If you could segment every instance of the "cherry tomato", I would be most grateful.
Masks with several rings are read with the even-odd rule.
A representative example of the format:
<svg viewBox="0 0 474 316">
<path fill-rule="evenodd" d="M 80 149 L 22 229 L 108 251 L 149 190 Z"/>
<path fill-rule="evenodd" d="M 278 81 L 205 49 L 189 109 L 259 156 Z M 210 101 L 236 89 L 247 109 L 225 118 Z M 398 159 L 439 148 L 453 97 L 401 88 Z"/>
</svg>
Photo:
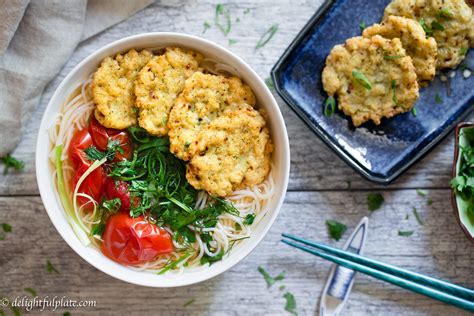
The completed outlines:
<svg viewBox="0 0 474 316">
<path fill-rule="evenodd" d="M 167 231 L 148 222 L 142 217 L 132 218 L 128 215 L 123 213 L 118 213 L 110 217 L 107 221 L 103 236 L 103 242 L 101 248 L 104 255 L 117 262 L 127 265 L 136 265 L 154 260 L 158 255 L 170 253 L 174 250 L 170 235 Z"/>
<path fill-rule="evenodd" d="M 91 136 L 87 130 L 82 130 L 75 133 L 71 141 L 69 149 L 69 156 L 75 171 L 74 175 L 71 179 L 71 185 L 73 189 L 75 188 L 77 183 L 81 177 L 92 164 L 92 162 L 87 159 L 84 150 L 85 149 L 92 145 L 92 140 Z M 86 194 L 92 197 L 95 201 L 99 202 L 103 193 L 103 184 L 105 177 L 103 169 L 99 167 L 86 177 L 79 188 L 78 192 Z M 82 205 L 90 201 L 87 198 L 78 196 L 78 203 Z M 91 204 L 89 208 L 93 208 Z"/>
<path fill-rule="evenodd" d="M 115 181 L 111 178 L 107 176 L 104 186 L 105 194 L 108 200 L 109 199 L 119 198 L 121 202 L 121 206 L 120 210 L 124 212 L 129 213 L 130 209 L 130 193 L 128 190 L 129 186 L 127 182 L 123 181 Z"/>
<path fill-rule="evenodd" d="M 118 152 L 116 153 L 114 161 L 118 161 L 126 159 L 130 157 L 132 150 L 131 142 L 126 131 L 117 130 L 117 129 L 106 128 L 97 121 L 95 117 L 92 117 L 89 124 L 89 133 L 91 134 L 92 140 L 94 144 L 99 150 L 106 151 L 109 140 L 118 141 L 119 144 L 123 151 L 123 153 Z"/>
</svg>

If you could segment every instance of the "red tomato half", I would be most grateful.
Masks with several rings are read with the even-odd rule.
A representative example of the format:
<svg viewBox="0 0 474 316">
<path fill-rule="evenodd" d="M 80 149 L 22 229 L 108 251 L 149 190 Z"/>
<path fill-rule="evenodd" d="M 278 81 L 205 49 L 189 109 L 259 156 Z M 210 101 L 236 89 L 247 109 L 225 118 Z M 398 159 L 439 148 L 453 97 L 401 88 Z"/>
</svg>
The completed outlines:
<svg viewBox="0 0 474 316">
<path fill-rule="evenodd" d="M 92 140 L 94 144 L 100 151 L 106 151 L 109 140 L 117 141 L 124 152 L 122 153 L 118 152 L 116 153 L 114 161 L 118 161 L 126 159 L 130 157 L 132 151 L 132 147 L 127 132 L 115 129 L 106 128 L 100 124 L 94 116 L 92 116 L 89 126 L 89 132 L 92 137 Z"/>
<path fill-rule="evenodd" d="M 69 154 L 75 173 L 71 180 L 71 183 L 73 190 L 78 182 L 81 177 L 92 164 L 92 162 L 87 159 L 84 150 L 85 149 L 92 145 L 92 140 L 91 136 L 87 130 L 77 130 L 71 141 L 69 149 Z M 99 202 L 102 196 L 103 190 L 103 184 L 105 177 L 104 170 L 100 167 L 93 171 L 90 175 L 85 178 L 77 192 L 87 194 L 92 197 L 95 201 Z M 84 204 L 89 201 L 87 198 L 79 196 L 77 200 L 80 205 Z"/>
<path fill-rule="evenodd" d="M 151 261 L 161 254 L 171 253 L 173 250 L 173 245 L 169 233 L 165 230 L 160 228 L 155 225 L 148 222 L 142 217 L 132 218 L 123 213 L 118 213 L 110 217 L 107 222 L 103 236 L 103 242 L 101 248 L 104 255 L 117 262 L 127 265 L 135 265 Z"/>
<path fill-rule="evenodd" d="M 105 192 L 107 199 L 119 198 L 121 202 L 121 208 L 120 210 L 124 212 L 129 213 L 130 209 L 130 193 L 128 190 L 129 186 L 127 182 L 121 181 L 115 181 L 111 178 L 107 176 L 104 186 Z"/>
</svg>

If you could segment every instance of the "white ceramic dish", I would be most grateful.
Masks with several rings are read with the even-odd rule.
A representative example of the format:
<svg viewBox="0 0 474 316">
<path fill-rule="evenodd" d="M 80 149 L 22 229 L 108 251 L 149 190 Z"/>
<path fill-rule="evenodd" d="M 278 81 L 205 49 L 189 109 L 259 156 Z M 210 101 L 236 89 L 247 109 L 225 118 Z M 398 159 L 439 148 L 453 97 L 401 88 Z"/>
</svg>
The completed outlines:
<svg viewBox="0 0 474 316">
<path fill-rule="evenodd" d="M 277 103 L 269 90 L 257 74 L 241 59 L 226 49 L 206 40 L 193 36 L 175 33 L 145 33 L 116 41 L 96 51 L 77 65 L 61 83 L 52 97 L 43 116 L 37 141 L 36 156 L 36 171 L 38 184 L 43 203 L 52 222 L 62 237 L 76 253 L 96 268 L 118 279 L 139 285 L 155 287 L 174 287 L 188 285 L 203 281 L 219 275 L 245 258 L 260 242 L 266 234 L 275 220 L 282 205 L 288 183 L 290 160 L 289 144 L 285 124 Z M 51 120 L 79 82 L 83 81 L 94 71 L 105 57 L 134 48 L 139 49 L 168 46 L 171 45 L 186 47 L 200 52 L 205 56 L 212 57 L 235 68 L 243 79 L 253 90 L 257 98 L 259 106 L 265 109 L 268 114 L 268 123 L 275 146 L 273 156 L 274 174 L 276 186 L 276 191 L 273 199 L 269 202 L 268 213 L 258 225 L 254 227 L 251 238 L 242 242 L 232 250 L 229 256 L 207 268 L 191 272 L 187 272 L 177 275 L 160 275 L 137 271 L 114 262 L 107 258 L 95 248 L 84 246 L 77 237 L 70 226 L 55 188 L 50 164 L 48 160 L 48 152 L 51 147 L 48 132 Z"/>
</svg>

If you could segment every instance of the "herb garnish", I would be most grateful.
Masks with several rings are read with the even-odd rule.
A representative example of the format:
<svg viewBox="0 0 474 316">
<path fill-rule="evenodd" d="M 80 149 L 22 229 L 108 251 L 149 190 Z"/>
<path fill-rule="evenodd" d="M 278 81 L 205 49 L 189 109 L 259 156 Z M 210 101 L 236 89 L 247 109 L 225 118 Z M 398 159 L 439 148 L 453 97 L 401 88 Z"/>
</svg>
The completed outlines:
<svg viewBox="0 0 474 316">
<path fill-rule="evenodd" d="M 336 102 L 334 97 L 333 96 L 329 96 L 326 100 L 324 106 L 324 111 L 323 111 L 325 116 L 328 117 L 332 116 L 335 112 L 336 108 Z"/>
<path fill-rule="evenodd" d="M 434 30 L 444 31 L 445 30 L 444 26 L 437 21 L 433 21 L 431 25 L 431 28 L 434 32 Z"/>
<path fill-rule="evenodd" d="M 203 24 L 203 30 L 202 34 L 204 34 L 210 27 L 211 29 L 211 24 L 207 21 L 206 20 Z"/>
<path fill-rule="evenodd" d="M 453 15 L 448 8 L 443 8 L 437 13 L 436 17 L 439 19 L 443 18 L 446 19 L 452 18 Z"/>
<path fill-rule="evenodd" d="M 419 20 L 419 24 L 421 25 L 427 36 L 431 36 L 433 32 L 433 30 L 428 27 L 425 22 L 424 18 L 422 18 Z"/>
<path fill-rule="evenodd" d="M 357 82 L 361 85 L 368 90 L 372 90 L 372 86 L 367 77 L 362 73 L 356 70 L 352 70 L 352 75 L 356 81 Z"/>
<path fill-rule="evenodd" d="M 415 117 L 417 117 L 417 110 L 414 106 L 411 111 L 412 115 Z"/>
<path fill-rule="evenodd" d="M 184 306 L 182 307 L 186 307 L 194 303 L 195 301 L 195 299 L 191 299 L 182 305 Z"/>
<path fill-rule="evenodd" d="M 266 78 L 264 82 L 265 82 L 265 83 L 269 89 L 274 89 L 274 85 L 272 80 L 269 76 L 268 78 Z"/>
<path fill-rule="evenodd" d="M 408 237 L 412 235 L 413 235 L 414 232 L 412 231 L 403 231 L 399 230 L 398 233 L 398 235 L 404 237 Z"/>
<path fill-rule="evenodd" d="M 109 139 L 108 142 L 105 152 L 99 150 L 93 145 L 90 146 L 84 150 L 87 159 L 91 161 L 101 160 L 106 157 L 108 161 L 113 161 L 117 152 L 121 154 L 125 153 L 124 152 L 123 148 L 121 146 L 118 140 L 115 140 Z"/>
<path fill-rule="evenodd" d="M 392 95 L 392 99 L 396 106 L 398 104 L 398 100 L 396 94 L 396 81 L 394 80 L 393 79 L 391 83 Z"/>
<path fill-rule="evenodd" d="M 231 20 L 229 11 L 224 5 L 220 4 L 218 4 L 217 6 L 216 4 L 215 19 L 215 24 L 222 32 L 226 37 L 229 33 L 231 29 Z"/>
<path fill-rule="evenodd" d="M 466 137 L 467 143 L 463 146 L 459 145 L 460 155 L 460 166 L 456 176 L 449 182 L 454 190 L 456 195 L 465 201 L 467 207 L 466 210 L 467 214 L 471 220 L 474 220 L 474 147 L 472 146 L 474 142 L 474 129 L 470 128 L 465 128 L 461 130 L 460 137 Z"/>
<path fill-rule="evenodd" d="M 273 24 L 261 37 L 257 44 L 256 43 L 255 50 L 256 50 L 264 46 L 270 41 L 277 31 L 278 29 L 278 24 Z"/>
<path fill-rule="evenodd" d="M 369 211 L 373 212 L 374 211 L 380 208 L 384 202 L 384 197 L 379 193 L 369 193 L 367 197 L 367 203 Z"/>
<path fill-rule="evenodd" d="M 423 197 L 427 195 L 428 194 L 427 191 L 420 189 L 416 189 L 416 191 L 419 196 L 423 196 Z"/>
<path fill-rule="evenodd" d="M 441 97 L 437 92 L 435 96 L 435 101 L 437 104 L 441 104 L 443 103 L 443 99 Z"/>
<path fill-rule="evenodd" d="M 2 223 L 2 228 L 5 233 L 8 233 L 12 231 L 12 226 L 10 224 L 6 223 Z"/>
<path fill-rule="evenodd" d="M 70 316 L 71 315 L 70 312 L 65 312 L 64 311 L 63 316 Z"/>
<path fill-rule="evenodd" d="M 364 20 L 362 20 L 359 24 L 359 26 L 362 32 L 366 27 L 366 24 Z"/>
<path fill-rule="evenodd" d="M 431 198 L 427 200 L 427 205 L 429 206 L 433 204 L 433 200 Z"/>
<path fill-rule="evenodd" d="M 293 314 L 293 315 L 297 315 L 296 306 L 296 302 L 295 298 L 293 294 L 289 292 L 286 292 L 283 297 L 286 299 L 285 310 Z"/>
<path fill-rule="evenodd" d="M 277 276 L 273 277 L 271 277 L 269 273 L 261 266 L 258 267 L 258 272 L 260 272 L 264 278 L 267 284 L 267 288 L 269 288 L 277 282 L 283 280 L 285 276 L 285 271 L 280 272 Z"/>
<path fill-rule="evenodd" d="M 246 225 L 252 225 L 254 221 L 256 216 L 254 215 L 256 214 L 247 214 L 243 222 Z"/>
<path fill-rule="evenodd" d="M 464 56 L 468 51 L 468 47 L 462 47 L 459 51 L 459 55 L 462 56 Z"/>
<path fill-rule="evenodd" d="M 229 39 L 228 42 L 228 44 L 229 46 L 237 43 L 237 40 L 233 39 Z"/>
<path fill-rule="evenodd" d="M 250 8 L 249 8 L 245 9 L 246 10 L 242 13 L 245 15 L 249 14 L 250 12 Z"/>
<path fill-rule="evenodd" d="M 24 287 L 24 291 L 30 293 L 33 297 L 37 297 L 38 296 L 36 291 L 33 289 L 29 287 L 25 288 Z"/>
<path fill-rule="evenodd" d="M 417 207 L 413 207 L 413 213 L 416 219 L 420 225 L 424 225 L 424 222 L 418 212 L 416 208 Z"/>
<path fill-rule="evenodd" d="M 59 274 L 59 272 L 48 259 L 46 262 L 47 264 L 46 269 L 47 267 L 47 271 L 48 273 L 52 273 L 54 272 L 58 274 Z"/>
<path fill-rule="evenodd" d="M 397 55 L 385 55 L 382 57 L 386 60 L 400 59 L 404 57 L 403 56 Z"/>
<path fill-rule="evenodd" d="M 346 232 L 347 228 L 347 226 L 335 220 L 328 220 L 327 219 L 326 224 L 330 237 L 338 241 L 341 239 L 342 235 Z"/>
<path fill-rule="evenodd" d="M 6 175 L 9 169 L 9 168 L 13 168 L 15 170 L 19 171 L 23 169 L 24 167 L 24 162 L 17 159 L 9 154 L 5 155 L 7 156 L 1 157 L 1 161 L 3 162 L 5 166 L 4 167 L 3 175 Z"/>
</svg>

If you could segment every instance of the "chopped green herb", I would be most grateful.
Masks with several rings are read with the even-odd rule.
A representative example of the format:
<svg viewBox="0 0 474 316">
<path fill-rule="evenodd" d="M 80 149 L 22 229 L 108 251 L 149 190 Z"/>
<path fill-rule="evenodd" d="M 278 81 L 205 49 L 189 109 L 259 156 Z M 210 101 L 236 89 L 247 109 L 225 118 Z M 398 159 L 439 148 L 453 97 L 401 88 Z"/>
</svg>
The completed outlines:
<svg viewBox="0 0 474 316">
<path fill-rule="evenodd" d="M 326 223 L 328 231 L 329 234 L 331 238 L 336 239 L 334 240 L 339 241 L 344 233 L 346 232 L 347 228 L 347 226 L 337 221 L 333 220 L 327 220 Z"/>
<path fill-rule="evenodd" d="M 237 40 L 233 39 L 229 39 L 228 42 L 229 46 L 237 43 Z"/>
<path fill-rule="evenodd" d="M 462 72 L 463 71 L 467 69 L 470 70 L 469 66 L 466 64 L 464 63 L 460 65 L 459 68 Z"/>
<path fill-rule="evenodd" d="M 352 75 L 356 81 L 357 82 L 365 88 L 369 90 L 373 89 L 372 88 L 372 85 L 364 74 L 356 70 L 352 70 Z"/>
<path fill-rule="evenodd" d="M 91 229 L 90 234 L 92 236 L 96 235 L 98 236 L 102 236 L 105 229 L 105 223 L 99 222 L 101 223 L 94 224 Z"/>
<path fill-rule="evenodd" d="M 86 158 L 91 161 L 101 160 L 106 157 L 108 161 L 113 161 L 115 158 L 117 152 L 122 154 L 125 152 L 124 151 L 118 140 L 115 140 L 109 139 L 108 142 L 105 152 L 99 150 L 93 145 L 90 146 L 83 151 L 86 153 Z"/>
<path fill-rule="evenodd" d="M 285 310 L 293 314 L 293 315 L 297 315 L 296 305 L 296 301 L 294 295 L 289 292 L 286 292 L 283 297 L 286 299 Z"/>
<path fill-rule="evenodd" d="M 420 189 L 416 189 L 417 194 L 420 196 L 427 196 L 428 192 L 424 190 Z"/>
<path fill-rule="evenodd" d="M 417 110 L 414 106 L 411 111 L 412 115 L 415 117 L 417 117 Z"/>
<path fill-rule="evenodd" d="M 359 26 L 362 32 L 366 27 L 366 24 L 364 20 L 362 20 L 359 24 Z"/>
<path fill-rule="evenodd" d="M 418 212 L 416 208 L 414 206 L 413 209 L 413 213 L 416 219 L 420 225 L 424 225 L 424 222 Z"/>
<path fill-rule="evenodd" d="M 382 57 L 386 60 L 400 59 L 404 57 L 403 56 L 397 55 L 385 55 Z"/>
<path fill-rule="evenodd" d="M 254 221 L 256 216 L 254 215 L 256 214 L 247 214 L 243 222 L 243 224 L 248 225 L 252 225 Z"/>
<path fill-rule="evenodd" d="M 5 156 L 0 158 L 4 165 L 4 168 L 3 175 L 6 175 L 9 169 L 12 168 L 15 170 L 19 171 L 23 169 L 24 167 L 24 162 L 17 159 L 9 154 L 8 154 Z"/>
<path fill-rule="evenodd" d="M 192 299 L 188 300 L 184 305 L 183 303 L 183 307 L 186 307 L 192 304 L 196 301 L 195 299 Z"/>
<path fill-rule="evenodd" d="M 49 260 L 46 261 L 47 265 L 47 271 L 48 273 L 52 273 L 54 272 L 59 274 L 59 272 L 53 265 Z"/>
<path fill-rule="evenodd" d="M 215 24 L 222 32 L 226 37 L 229 33 L 231 29 L 231 22 L 230 13 L 228 9 L 223 5 L 222 4 L 218 4 L 217 6 L 216 4 L 215 19 Z"/>
<path fill-rule="evenodd" d="M 408 237 L 412 235 L 413 235 L 414 232 L 412 231 L 400 231 L 399 229 L 398 234 L 398 235 L 404 237 Z"/>
<path fill-rule="evenodd" d="M 11 311 L 12 311 L 15 316 L 21 316 L 21 312 L 19 308 L 17 306 L 13 306 L 11 302 L 9 302 L 9 307 Z"/>
<path fill-rule="evenodd" d="M 468 51 L 468 47 L 462 47 L 459 51 L 459 55 L 462 56 L 466 55 L 466 54 Z"/>
<path fill-rule="evenodd" d="M 63 316 L 70 316 L 71 315 L 70 312 L 67 312 L 63 313 Z"/>
<path fill-rule="evenodd" d="M 425 22 L 424 18 L 421 18 L 419 21 L 419 23 L 422 27 L 426 34 L 428 36 L 432 35 L 433 31 L 433 30 L 428 27 Z"/>
<path fill-rule="evenodd" d="M 437 13 L 437 17 L 438 19 L 442 18 L 447 19 L 452 18 L 453 14 L 451 12 L 448 8 L 443 8 Z"/>
<path fill-rule="evenodd" d="M 29 293 L 34 297 L 38 296 L 36 291 L 33 289 L 29 287 L 25 288 L 24 287 L 24 291 Z"/>
<path fill-rule="evenodd" d="M 373 212 L 374 211 L 380 208 L 384 202 L 384 197 L 379 193 L 369 193 L 367 196 L 367 203 L 369 211 Z"/>
<path fill-rule="evenodd" d="M 3 231 L 7 233 L 11 232 L 12 231 L 12 227 L 11 225 L 7 223 L 3 223 L 2 226 Z"/>
<path fill-rule="evenodd" d="M 185 254 L 181 256 L 181 257 L 174 261 L 169 260 L 162 269 L 159 270 L 157 274 L 160 275 L 161 275 L 172 269 L 173 269 L 180 263 L 187 259 L 193 253 L 185 253 Z"/>
<path fill-rule="evenodd" d="M 276 277 L 271 277 L 267 271 L 261 266 L 258 267 L 258 272 L 260 272 L 264 278 L 267 284 L 267 288 L 269 288 L 277 282 L 283 280 L 285 276 L 285 271 L 280 272 Z"/>
<path fill-rule="evenodd" d="M 325 116 L 328 117 L 332 116 L 335 112 L 336 108 L 336 102 L 334 97 L 333 96 L 329 96 L 326 100 L 324 106 L 324 111 L 323 111 Z"/>
<path fill-rule="evenodd" d="M 205 254 L 204 255 L 201 259 L 200 262 L 201 265 L 206 265 L 204 264 L 209 263 L 209 265 L 211 265 L 216 262 L 221 261 L 225 253 L 223 249 L 218 253 L 218 254 L 212 257 Z"/>
<path fill-rule="evenodd" d="M 121 202 L 120 198 L 113 198 L 115 199 L 108 200 L 104 200 L 101 205 L 101 207 L 105 209 L 107 211 L 113 214 L 117 213 L 118 211 L 121 207 Z"/>
<path fill-rule="evenodd" d="M 263 34 L 258 42 L 255 47 L 256 50 L 261 48 L 267 44 L 272 38 L 274 36 L 278 29 L 278 24 L 274 24 Z"/>
<path fill-rule="evenodd" d="M 246 10 L 242 13 L 245 15 L 249 14 L 250 12 L 250 8 L 249 8 L 245 9 Z"/>
<path fill-rule="evenodd" d="M 281 285 L 279 288 L 280 291 L 285 289 L 286 286 L 285 285 Z"/>
<path fill-rule="evenodd" d="M 202 34 L 204 34 L 210 27 L 211 29 L 211 24 L 207 21 L 206 20 L 203 24 L 203 30 Z"/>
<path fill-rule="evenodd" d="M 441 97 L 437 92 L 435 96 L 435 101 L 437 104 L 441 104 L 443 103 L 443 99 Z"/>
<path fill-rule="evenodd" d="M 410 219 L 409 218 L 409 214 L 406 214 L 405 219 L 406 220 Z"/>
<path fill-rule="evenodd" d="M 265 84 L 266 84 L 268 88 L 273 89 L 274 89 L 274 85 L 272 79 L 269 77 L 265 79 Z"/>
<path fill-rule="evenodd" d="M 433 204 L 433 200 L 431 198 L 427 200 L 427 204 L 428 206 Z"/>
<path fill-rule="evenodd" d="M 396 94 L 396 81 L 394 80 L 393 79 L 391 83 L 392 95 L 392 99 L 396 106 L 398 104 L 398 100 Z"/>
<path fill-rule="evenodd" d="M 431 29 L 434 31 L 435 30 L 444 31 L 445 29 L 445 27 L 443 25 L 436 21 L 433 21 L 431 25 Z"/>
</svg>

